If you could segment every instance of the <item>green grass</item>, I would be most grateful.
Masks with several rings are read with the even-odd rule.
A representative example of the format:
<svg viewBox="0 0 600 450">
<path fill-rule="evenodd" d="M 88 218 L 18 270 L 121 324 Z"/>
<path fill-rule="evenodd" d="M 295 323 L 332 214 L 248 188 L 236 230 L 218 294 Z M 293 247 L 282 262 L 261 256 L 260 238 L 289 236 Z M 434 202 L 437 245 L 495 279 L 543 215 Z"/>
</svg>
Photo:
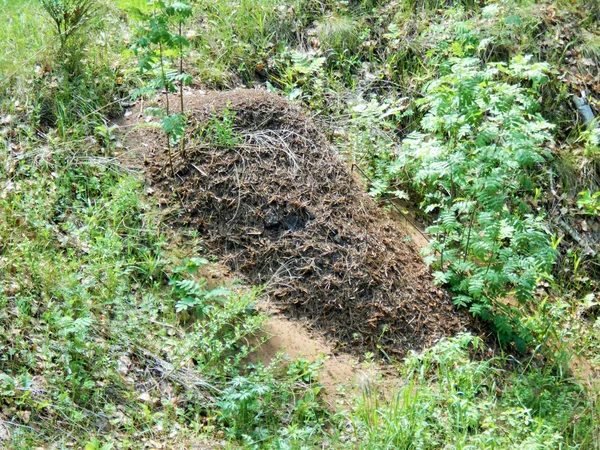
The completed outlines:
<svg viewBox="0 0 600 450">
<path fill-rule="evenodd" d="M 402 366 L 403 383 L 384 400 L 376 384 L 363 396 L 350 416 L 352 434 L 344 437 L 356 443 L 356 448 L 373 449 L 404 449 L 415 448 L 426 449 L 449 448 L 463 449 L 598 448 L 598 409 L 591 409 L 586 393 L 574 380 L 556 371 L 550 366 L 542 367 L 534 357 L 521 366 L 512 365 L 509 358 L 499 357 L 487 360 L 477 359 L 477 351 L 483 349 L 481 340 L 468 335 L 463 335 L 439 344 L 420 355 L 411 355 Z M 583 417 L 580 421 L 573 423 L 574 414 Z"/>
<path fill-rule="evenodd" d="M 273 440 L 286 425 L 311 420 L 311 428 L 318 430 L 324 413 L 316 395 L 320 385 L 299 380 L 300 374 L 279 361 L 267 367 L 245 363 L 250 348 L 244 343 L 258 331 L 264 318 L 253 310 L 255 292 L 234 287 L 208 290 L 196 272 L 206 262 L 200 259 L 178 260 L 164 250 L 166 241 L 154 206 L 143 201 L 141 182 L 108 163 L 90 163 L 68 152 L 41 166 L 30 161 L 14 165 L 10 184 L 4 185 L 0 208 L 1 270 L 5 274 L 0 284 L 0 402 L 3 406 L 2 419 L 10 422 L 11 439 L 1 448 L 18 449 L 74 441 L 81 447 L 95 436 L 120 448 L 136 448 L 137 436 L 173 436 L 173 442 L 183 441 L 192 430 L 221 428 L 229 439 Z M 95 434 L 98 417 L 112 432 Z M 11 163 L 5 152 L 1 153 L 3 163 Z"/>
<path fill-rule="evenodd" d="M 10 83 L 15 82 L 15 79 L 27 74 L 30 78 L 33 73 L 42 67 L 36 68 L 36 64 L 45 63 L 48 49 L 52 44 L 53 38 L 46 33 L 47 28 L 47 20 L 41 13 L 38 2 L 34 0 L 0 0 L 0 94 L 4 91 Z"/>
<path fill-rule="evenodd" d="M 258 64 L 266 65 L 268 59 L 294 38 L 291 32 L 294 16 L 288 13 L 288 8 L 273 0 L 243 0 L 235 4 L 228 2 L 209 0 L 203 0 L 196 5 L 197 17 L 202 18 L 205 25 L 202 32 L 198 33 L 194 41 L 194 46 L 199 54 L 197 58 L 199 73 L 211 81 L 218 73 L 227 74 L 226 77 L 237 74 L 247 81 L 255 79 Z M 299 1 L 289 7 L 298 6 Z"/>
<path fill-rule="evenodd" d="M 318 22 L 316 32 L 319 39 L 319 43 L 325 52 L 332 51 L 337 54 L 342 54 L 345 52 L 352 53 L 356 53 L 359 42 L 359 23 L 349 17 L 333 15 L 325 17 Z"/>
</svg>

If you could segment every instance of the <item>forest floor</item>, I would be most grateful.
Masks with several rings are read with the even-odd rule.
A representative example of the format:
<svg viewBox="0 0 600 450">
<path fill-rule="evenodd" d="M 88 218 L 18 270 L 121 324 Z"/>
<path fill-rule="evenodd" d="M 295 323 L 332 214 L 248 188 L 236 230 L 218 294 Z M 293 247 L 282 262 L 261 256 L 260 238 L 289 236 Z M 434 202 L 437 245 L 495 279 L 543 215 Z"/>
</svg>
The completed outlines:
<svg viewBox="0 0 600 450">
<path fill-rule="evenodd" d="M 0 449 L 182 449 L 223 448 L 455 449 L 480 448 L 600 449 L 600 270 L 600 131 L 581 111 L 600 111 L 600 8 L 595 1 L 336 1 L 270 0 L 168 2 L 88 0 L 93 7 L 67 29 L 56 28 L 50 16 L 62 13 L 37 0 L 0 0 Z"/>
</svg>

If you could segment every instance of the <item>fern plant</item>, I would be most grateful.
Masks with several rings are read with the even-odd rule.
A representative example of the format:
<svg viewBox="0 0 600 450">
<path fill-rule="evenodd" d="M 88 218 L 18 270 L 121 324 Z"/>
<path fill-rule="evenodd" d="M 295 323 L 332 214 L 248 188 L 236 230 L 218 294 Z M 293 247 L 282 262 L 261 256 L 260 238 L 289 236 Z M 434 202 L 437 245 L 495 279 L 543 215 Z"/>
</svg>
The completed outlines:
<svg viewBox="0 0 600 450">
<path fill-rule="evenodd" d="M 208 260 L 194 257 L 188 260 L 185 260 L 183 264 L 173 270 L 174 274 L 169 283 L 173 287 L 172 292 L 176 299 L 175 309 L 177 313 L 193 313 L 197 318 L 201 318 L 207 315 L 211 308 L 217 304 L 221 304 L 223 300 L 232 295 L 232 293 L 229 289 L 222 287 L 217 287 L 213 289 L 208 288 L 206 279 L 202 278 L 198 281 L 189 276 L 196 273 L 201 266 L 208 264 Z"/>
<path fill-rule="evenodd" d="M 381 166 L 381 191 L 410 191 L 420 199 L 423 210 L 435 218 L 428 231 L 433 237 L 426 260 L 435 266 L 436 282 L 450 286 L 456 305 L 468 307 L 473 314 L 494 323 L 502 341 L 515 341 L 521 349 L 533 337 L 518 321 L 518 312 L 501 299 L 512 293 L 521 305 L 532 300 L 537 282 L 549 275 L 555 256 L 544 222 L 528 204 L 527 194 L 534 191 L 535 166 L 552 157 L 544 145 L 551 140 L 551 125 L 537 113 L 538 105 L 530 91 L 519 84 L 510 84 L 502 80 L 529 80 L 530 85 L 544 83 L 546 66 L 529 64 L 526 58 L 520 58 L 507 65 L 500 63 L 484 66 L 478 58 L 452 58 L 441 66 L 441 76 L 428 84 L 419 105 L 425 114 L 421 122 L 421 131 L 414 132 L 405 139 L 400 149 Z"/>
<path fill-rule="evenodd" d="M 287 97 L 291 100 L 303 98 L 310 92 L 315 92 L 319 90 L 315 84 L 318 83 L 318 75 L 323 69 L 326 62 L 326 58 L 322 57 L 315 58 L 307 54 L 296 52 L 285 54 L 277 64 L 277 74 L 271 74 L 270 80 L 283 90 Z M 269 81 L 268 84 L 274 91 L 274 88 Z"/>
</svg>

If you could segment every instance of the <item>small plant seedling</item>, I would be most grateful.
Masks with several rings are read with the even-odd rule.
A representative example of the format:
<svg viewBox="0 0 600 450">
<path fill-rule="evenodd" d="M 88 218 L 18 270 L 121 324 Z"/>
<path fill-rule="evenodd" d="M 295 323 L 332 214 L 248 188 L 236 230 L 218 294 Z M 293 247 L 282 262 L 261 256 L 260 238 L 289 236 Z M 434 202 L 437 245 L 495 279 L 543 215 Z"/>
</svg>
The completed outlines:
<svg viewBox="0 0 600 450">
<path fill-rule="evenodd" d="M 101 142 L 101 143 L 106 149 L 110 153 L 113 149 L 115 145 L 117 138 L 114 132 L 117 127 L 116 125 L 110 126 L 102 125 L 98 125 L 95 129 L 96 134 Z"/>
<path fill-rule="evenodd" d="M 191 76 L 183 71 L 184 48 L 189 46 L 189 42 L 183 35 L 183 24 L 192 14 L 192 7 L 186 1 L 178 1 L 169 3 L 162 0 L 154 1 L 148 0 L 147 10 L 143 11 L 138 8 L 131 9 L 143 24 L 138 31 L 139 36 L 133 48 L 135 53 L 141 55 L 138 67 L 142 73 L 154 72 L 156 75 L 149 89 L 138 90 L 135 95 L 139 95 L 157 89 L 162 89 L 165 97 L 165 109 L 161 111 L 157 110 L 153 111 L 154 115 L 161 117 L 161 126 L 167 137 L 167 145 L 169 161 L 172 176 L 175 176 L 172 153 L 172 145 L 180 144 L 182 155 L 185 156 L 185 127 L 187 119 L 185 115 L 183 96 L 183 84 L 191 84 Z M 180 110 L 178 114 L 171 114 L 171 108 L 169 94 L 176 91 L 179 86 Z M 175 71 L 169 70 L 166 55 L 167 51 L 175 51 L 178 57 L 179 69 Z M 177 32 L 172 32 L 173 27 L 177 28 Z"/>
<path fill-rule="evenodd" d="M 82 25 L 88 20 L 95 10 L 96 4 L 96 0 L 40 0 L 41 6 L 47 13 L 52 21 L 60 42 L 61 51 L 64 51 L 70 38 L 81 29 Z"/>
<path fill-rule="evenodd" d="M 589 189 L 585 191 L 579 192 L 578 197 L 577 204 L 579 208 L 583 210 L 586 214 L 591 215 L 600 215 L 600 191 L 592 193 Z"/>
<path fill-rule="evenodd" d="M 225 148 L 233 148 L 241 143 L 241 136 L 234 131 L 235 112 L 226 107 L 223 111 L 221 117 L 214 115 L 199 131 L 200 137 L 218 147 Z"/>
</svg>

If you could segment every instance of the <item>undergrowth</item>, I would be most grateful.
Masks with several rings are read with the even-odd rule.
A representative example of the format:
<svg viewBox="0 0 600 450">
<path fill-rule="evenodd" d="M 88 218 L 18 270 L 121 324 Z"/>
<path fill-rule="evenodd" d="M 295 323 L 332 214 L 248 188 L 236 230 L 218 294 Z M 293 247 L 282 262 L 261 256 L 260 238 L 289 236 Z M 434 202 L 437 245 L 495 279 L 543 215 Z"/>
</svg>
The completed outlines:
<svg viewBox="0 0 600 450">
<path fill-rule="evenodd" d="M 508 308 L 502 301 L 511 291 L 522 306 L 532 303 L 538 282 L 549 278 L 555 257 L 548 230 L 542 217 L 525 198 L 535 190 L 535 166 L 544 163 L 553 156 L 546 146 L 551 140 L 551 126 L 538 113 L 539 108 L 532 95 L 539 84 L 545 81 L 544 66 L 528 64 L 526 59 L 516 59 L 505 65 L 500 63 L 483 66 L 479 58 L 450 58 L 440 68 L 441 76 L 427 85 L 423 97 L 417 103 L 424 113 L 420 129 L 408 135 L 400 148 L 394 148 L 390 155 L 383 147 L 374 158 L 376 176 L 379 181 L 375 194 L 382 194 L 394 190 L 397 197 L 409 198 L 407 191 L 420 200 L 420 206 L 426 214 L 434 214 L 436 218 L 428 229 L 431 239 L 428 260 L 436 266 L 435 277 L 438 283 L 448 285 L 458 306 L 468 307 L 473 314 L 486 320 L 493 320 L 501 341 L 515 340 L 521 350 L 534 338 L 519 322 L 518 311 L 503 312 Z M 505 81 L 522 77 L 533 85 L 531 91 Z"/>
<path fill-rule="evenodd" d="M 252 347 L 248 342 L 259 332 L 263 317 L 253 309 L 256 293 L 235 287 L 209 289 L 196 272 L 208 262 L 200 258 L 185 259 L 179 263 L 164 249 L 167 241 L 152 206 L 141 198 L 142 187 L 136 178 L 122 173 L 109 162 L 97 163 L 79 160 L 73 165 L 72 154 L 54 155 L 45 167 L 28 160 L 13 163 L 4 150 L 2 157 L 5 169 L 10 164 L 10 184 L 4 184 L 0 201 L 2 288 L 0 295 L 0 374 L 1 431 L 9 434 L 10 440 L 0 433 L 4 448 L 20 449 L 52 444 L 61 448 L 74 440 L 81 446 L 94 437 L 120 448 L 142 448 L 152 440 L 164 440 L 168 436 L 178 442 L 185 442 L 188 429 L 210 437 L 214 429 L 223 429 L 223 437 L 247 442 L 270 441 L 289 425 L 309 421 L 317 431 L 325 415 L 318 393 L 321 386 L 280 359 L 268 366 L 246 362 Z"/>
<path fill-rule="evenodd" d="M 531 369 L 540 362 L 534 357 L 521 363 L 502 357 L 482 360 L 475 355 L 485 347 L 479 339 L 469 335 L 460 335 L 455 338 L 441 343 L 419 355 L 412 355 L 405 361 L 402 371 L 403 382 L 392 393 L 388 401 L 382 401 L 376 382 L 364 395 L 351 415 L 348 432 L 340 437 L 351 448 L 379 449 L 406 448 L 436 449 L 441 448 L 455 449 L 556 448 L 593 448 L 597 443 L 597 411 L 590 410 L 585 393 L 576 382 L 550 366 Z M 571 414 L 576 412 L 586 418 L 574 425 Z"/>
<path fill-rule="evenodd" d="M 599 247 L 584 216 L 590 217 L 598 184 L 598 160 L 594 145 L 597 128 L 578 127 L 570 92 L 587 92 L 590 105 L 597 101 L 595 87 L 583 81 L 586 63 L 594 72 L 597 62 L 581 61 L 581 52 L 568 49 L 582 41 L 589 42 L 594 31 L 582 32 L 572 27 L 574 16 L 588 24 L 589 15 L 566 5 L 552 6 L 553 15 L 531 3 L 495 2 L 472 9 L 457 6 L 434 12 L 423 5 L 380 6 L 377 16 L 366 16 L 373 22 L 367 45 L 377 47 L 377 53 L 360 53 L 363 78 L 343 90 L 351 105 L 335 105 L 340 119 L 351 118 L 342 129 L 334 122 L 334 135 L 343 151 L 366 173 L 371 193 L 384 200 L 411 207 L 419 220 L 429 227 L 429 263 L 435 263 L 437 281 L 452 290 L 456 304 L 491 322 L 501 341 L 515 343 L 521 352 L 536 342 L 543 344 L 566 325 L 538 308 L 563 296 L 571 299 L 573 306 L 597 291 Z M 323 74 L 307 104 L 328 102 L 327 89 L 340 89 L 340 85 Z M 594 336 L 590 328 L 583 341 Z"/>
</svg>

